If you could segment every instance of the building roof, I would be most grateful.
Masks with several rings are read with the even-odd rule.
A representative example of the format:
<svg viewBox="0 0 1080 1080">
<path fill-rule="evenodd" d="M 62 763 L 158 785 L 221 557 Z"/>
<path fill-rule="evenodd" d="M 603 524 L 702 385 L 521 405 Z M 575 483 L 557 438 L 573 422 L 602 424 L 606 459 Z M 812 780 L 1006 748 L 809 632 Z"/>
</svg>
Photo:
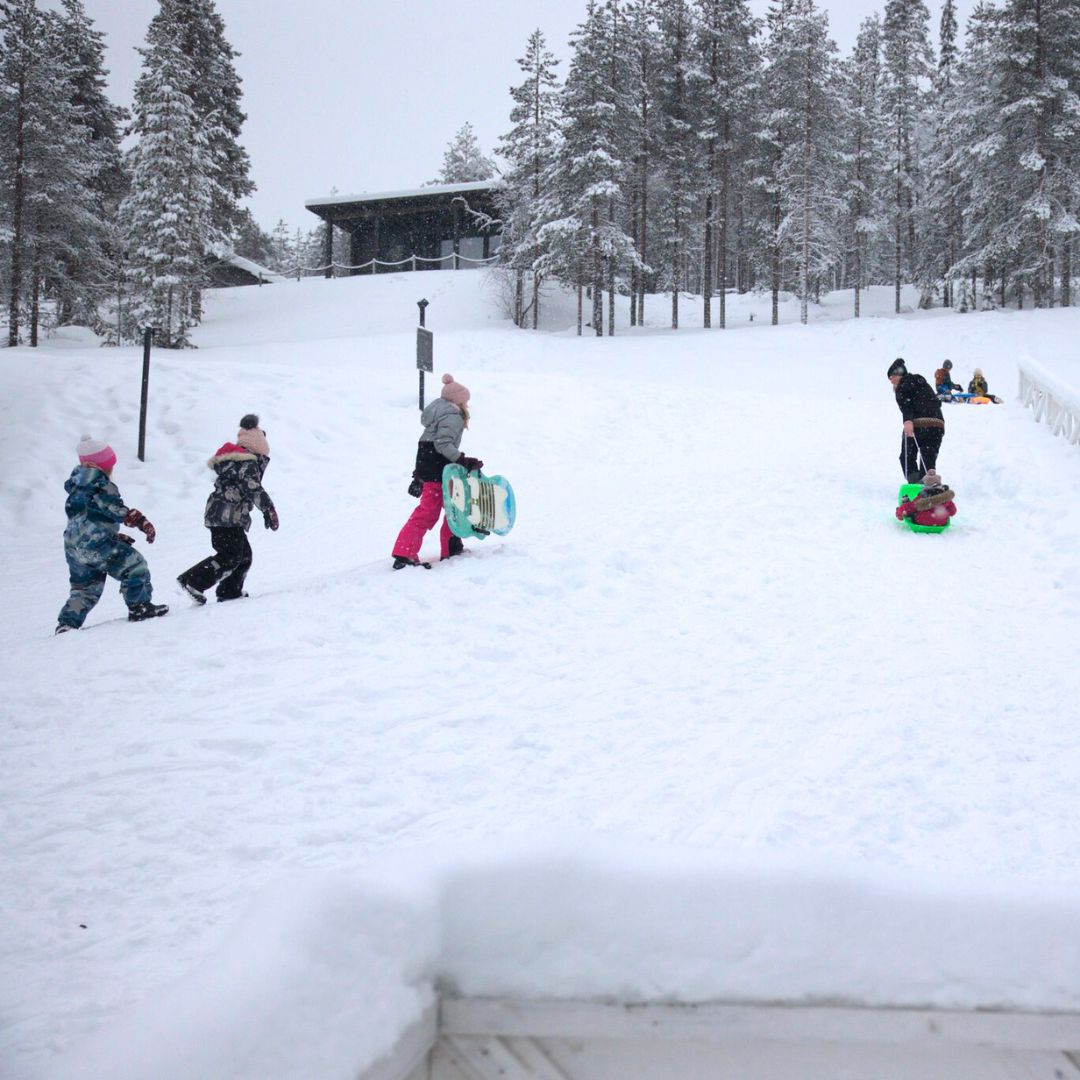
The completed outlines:
<svg viewBox="0 0 1080 1080">
<path fill-rule="evenodd" d="M 489 190 L 499 187 L 501 183 L 498 179 L 451 184 L 436 184 L 417 188 L 383 192 L 339 195 L 310 199 L 305 202 L 305 207 L 311 209 L 323 206 L 336 206 L 344 204 L 356 204 L 413 198 L 422 198 L 434 195 L 450 195 Z"/>
<path fill-rule="evenodd" d="M 253 278 L 268 282 L 282 282 L 287 280 L 284 276 L 258 264 L 251 260 L 238 255 L 226 245 L 211 245 L 210 252 L 218 261 L 250 274 Z"/>
</svg>

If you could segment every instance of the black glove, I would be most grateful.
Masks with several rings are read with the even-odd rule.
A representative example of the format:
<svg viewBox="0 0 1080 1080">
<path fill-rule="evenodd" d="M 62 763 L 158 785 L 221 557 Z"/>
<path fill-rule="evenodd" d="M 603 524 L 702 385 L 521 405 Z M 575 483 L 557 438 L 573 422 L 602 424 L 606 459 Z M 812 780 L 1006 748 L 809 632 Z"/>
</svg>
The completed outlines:
<svg viewBox="0 0 1080 1080">
<path fill-rule="evenodd" d="M 421 496 L 423 489 L 423 482 L 414 476 L 407 489 L 409 495 L 415 498 L 419 498 Z"/>
<path fill-rule="evenodd" d="M 131 536 L 127 534 L 118 533 L 117 538 L 120 541 L 128 545 L 134 545 L 135 539 Z"/>
<path fill-rule="evenodd" d="M 279 527 L 279 518 L 276 510 L 272 505 L 264 511 L 264 524 L 266 529 L 277 531 Z"/>
<path fill-rule="evenodd" d="M 470 457 L 463 454 L 458 459 L 457 464 L 462 465 L 468 472 L 479 471 L 483 466 L 484 462 L 476 457 Z"/>
</svg>

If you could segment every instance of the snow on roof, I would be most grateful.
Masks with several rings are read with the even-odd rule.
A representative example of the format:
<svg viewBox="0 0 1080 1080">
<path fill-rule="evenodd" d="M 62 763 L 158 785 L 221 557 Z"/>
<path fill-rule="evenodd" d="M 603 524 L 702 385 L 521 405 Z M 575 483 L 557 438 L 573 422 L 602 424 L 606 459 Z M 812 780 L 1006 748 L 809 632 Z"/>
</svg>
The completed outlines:
<svg viewBox="0 0 1080 1080">
<path fill-rule="evenodd" d="M 309 208 L 318 206 L 365 202 L 414 197 L 436 194 L 451 194 L 492 189 L 499 186 L 500 181 L 496 179 L 481 181 L 477 181 L 453 184 L 442 184 L 430 185 L 418 188 L 384 192 L 337 195 L 306 200 L 305 206 Z"/>
<path fill-rule="evenodd" d="M 247 258 L 240 256 L 226 246 L 220 245 L 211 246 L 211 254 L 219 260 L 244 271 L 267 282 L 282 282 L 288 280 L 281 275 L 262 266 Z"/>
</svg>

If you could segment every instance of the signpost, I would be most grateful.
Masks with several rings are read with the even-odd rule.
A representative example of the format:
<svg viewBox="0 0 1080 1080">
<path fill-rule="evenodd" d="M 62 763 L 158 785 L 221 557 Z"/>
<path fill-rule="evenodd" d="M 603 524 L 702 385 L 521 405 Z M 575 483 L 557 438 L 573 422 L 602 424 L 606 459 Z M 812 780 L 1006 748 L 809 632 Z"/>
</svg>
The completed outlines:
<svg viewBox="0 0 1080 1080">
<path fill-rule="evenodd" d="M 429 303 L 427 299 L 422 299 L 417 302 L 419 309 L 419 325 L 417 329 L 417 354 L 416 365 L 419 372 L 419 407 L 422 412 L 424 407 L 425 387 L 424 372 L 433 372 L 433 336 L 432 332 L 424 328 L 425 320 L 425 310 Z"/>
<path fill-rule="evenodd" d="M 154 331 L 153 327 L 145 327 L 143 333 L 143 358 L 140 411 L 137 459 L 145 463 L 145 440 L 148 399 L 148 387 L 151 345 Z"/>
</svg>

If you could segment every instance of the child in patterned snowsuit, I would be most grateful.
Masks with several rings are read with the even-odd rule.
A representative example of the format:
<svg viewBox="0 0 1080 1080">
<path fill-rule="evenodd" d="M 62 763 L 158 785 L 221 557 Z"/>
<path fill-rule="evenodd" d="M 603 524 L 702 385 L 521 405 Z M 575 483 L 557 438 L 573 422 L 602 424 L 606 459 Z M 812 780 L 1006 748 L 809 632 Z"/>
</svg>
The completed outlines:
<svg viewBox="0 0 1080 1080">
<path fill-rule="evenodd" d="M 116 453 L 105 443 L 84 434 L 76 449 L 80 461 L 64 485 L 68 496 L 65 505 L 68 521 L 64 535 L 65 556 L 68 564 L 71 592 L 58 617 L 57 633 L 81 628 L 87 616 L 100 599 L 108 576 L 119 579 L 122 597 L 129 608 L 129 621 L 139 621 L 166 614 L 167 606 L 153 604 L 151 579 L 146 559 L 132 547 L 135 539 L 119 532 L 120 523 L 141 530 L 149 543 L 153 543 L 156 533 L 153 526 L 138 510 L 125 506 L 111 475 L 116 462 Z"/>
<path fill-rule="evenodd" d="M 440 398 L 430 403 L 420 415 L 424 430 L 419 440 L 410 494 L 420 498 L 420 502 L 398 535 L 392 551 L 394 570 L 420 565 L 418 555 L 425 535 L 438 521 L 443 509 L 442 472 L 447 463 L 458 463 L 471 471 L 482 468 L 483 462 L 460 452 L 459 445 L 469 418 L 467 404 L 472 394 L 465 386 L 454 381 L 451 375 L 445 374 Z M 445 559 L 462 552 L 462 540 L 452 534 L 444 517 L 440 533 L 441 558 Z"/>
<path fill-rule="evenodd" d="M 252 563 L 252 550 L 246 535 L 251 523 L 250 512 L 254 505 L 263 513 L 265 528 L 277 531 L 279 520 L 274 504 L 262 485 L 262 478 L 269 463 L 269 448 L 264 431 L 258 427 L 259 417 L 250 413 L 242 418 L 235 443 L 224 443 L 206 464 L 217 473 L 214 489 L 208 498 L 203 522 L 210 531 L 214 554 L 182 573 L 177 579 L 181 588 L 200 605 L 206 602 L 205 591 L 216 584 L 216 595 L 219 603 L 247 596 L 242 587 Z"/>
</svg>

